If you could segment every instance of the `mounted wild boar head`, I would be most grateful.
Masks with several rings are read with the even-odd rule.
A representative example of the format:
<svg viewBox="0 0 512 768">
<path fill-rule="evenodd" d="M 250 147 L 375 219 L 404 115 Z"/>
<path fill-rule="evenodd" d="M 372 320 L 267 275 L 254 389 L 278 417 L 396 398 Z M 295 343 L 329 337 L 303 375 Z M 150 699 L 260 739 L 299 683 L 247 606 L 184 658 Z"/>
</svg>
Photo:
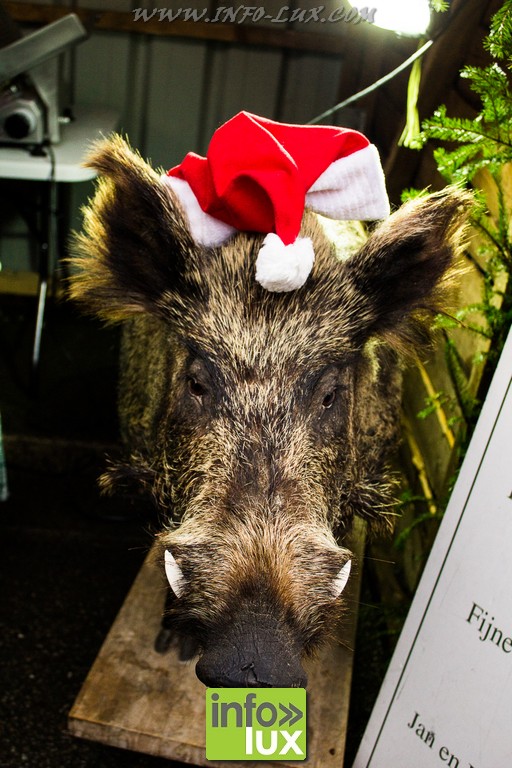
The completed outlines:
<svg viewBox="0 0 512 768">
<path fill-rule="evenodd" d="M 107 321 L 125 321 L 120 409 L 130 461 L 111 470 L 104 483 L 111 485 L 127 474 L 136 477 L 152 493 L 166 521 L 159 537 L 159 561 L 176 596 L 166 617 L 179 631 L 197 639 L 201 654 L 196 673 L 210 686 L 304 686 L 303 658 L 328 634 L 344 609 L 343 590 L 349 573 L 351 556 L 342 541 L 357 514 L 376 526 L 387 523 L 390 501 L 388 457 L 396 442 L 400 396 L 399 355 L 423 338 L 425 323 L 440 306 L 444 277 L 458 248 L 469 200 L 457 189 L 410 201 L 354 246 L 354 227 L 347 225 L 336 246 L 326 234 L 322 217 L 308 210 L 301 216 L 300 237 L 311 241 L 315 260 L 301 287 L 279 292 L 268 290 L 254 278 L 264 237 L 260 232 L 231 232 L 228 241 L 214 247 L 199 245 L 191 230 L 189 214 L 174 189 L 117 136 L 98 144 L 88 162 L 100 175 L 97 193 L 85 212 L 84 232 L 75 239 L 77 273 L 72 282 L 72 297 Z M 339 259 L 340 245 L 349 255 Z"/>
</svg>

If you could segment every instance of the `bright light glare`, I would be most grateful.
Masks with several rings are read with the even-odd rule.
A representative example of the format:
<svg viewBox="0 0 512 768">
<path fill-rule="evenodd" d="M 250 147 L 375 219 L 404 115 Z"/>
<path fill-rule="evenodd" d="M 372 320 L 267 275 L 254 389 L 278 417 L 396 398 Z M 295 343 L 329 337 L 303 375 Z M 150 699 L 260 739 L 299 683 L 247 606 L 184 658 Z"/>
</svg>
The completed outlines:
<svg viewBox="0 0 512 768">
<path fill-rule="evenodd" d="M 374 23 L 379 27 L 395 31 L 400 34 L 416 36 L 424 33 L 428 27 L 430 22 L 430 12 L 428 0 L 373 0 L 368 6 L 376 9 L 374 16 Z"/>
</svg>

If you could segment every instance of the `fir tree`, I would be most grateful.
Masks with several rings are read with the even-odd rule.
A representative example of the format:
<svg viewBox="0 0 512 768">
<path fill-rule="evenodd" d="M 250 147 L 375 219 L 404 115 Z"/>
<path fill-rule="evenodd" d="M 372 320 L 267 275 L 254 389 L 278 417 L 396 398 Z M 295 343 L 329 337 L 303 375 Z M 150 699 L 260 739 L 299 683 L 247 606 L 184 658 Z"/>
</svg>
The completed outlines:
<svg viewBox="0 0 512 768">
<path fill-rule="evenodd" d="M 488 216 L 483 196 L 476 188 L 477 204 L 472 218 L 474 226 L 484 234 L 488 259 L 484 290 L 481 304 L 463 309 L 459 315 L 465 319 L 475 309 L 483 311 L 489 328 L 473 328 L 493 339 L 492 351 L 494 359 L 499 355 L 512 320 L 512 282 L 510 278 L 498 312 L 492 298 L 498 272 L 505 270 L 509 276 L 512 271 L 512 245 L 511 241 L 512 201 L 505 196 L 502 181 L 502 173 L 505 165 L 512 162 L 512 0 L 507 0 L 492 18 L 488 37 L 484 41 L 484 46 L 494 61 L 487 67 L 465 66 L 461 72 L 461 77 L 467 78 L 471 89 L 478 95 L 481 105 L 480 111 L 473 119 L 448 116 L 446 106 L 439 107 L 431 118 L 423 122 L 421 138 L 423 144 L 430 139 L 449 143 L 449 147 L 441 146 L 433 151 L 439 172 L 449 184 L 460 183 L 472 186 L 479 171 L 486 170 L 497 188 L 498 212 L 495 222 Z"/>
</svg>

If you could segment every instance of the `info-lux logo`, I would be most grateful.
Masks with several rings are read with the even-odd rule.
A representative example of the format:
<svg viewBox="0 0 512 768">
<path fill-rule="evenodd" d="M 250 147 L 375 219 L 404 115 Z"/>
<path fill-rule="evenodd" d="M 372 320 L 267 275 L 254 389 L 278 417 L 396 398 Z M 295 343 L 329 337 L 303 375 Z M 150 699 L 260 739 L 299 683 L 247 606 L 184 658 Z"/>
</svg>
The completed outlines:
<svg viewBox="0 0 512 768">
<path fill-rule="evenodd" d="M 211 760 L 288 760 L 299 761 L 306 759 L 306 690 L 302 688 L 267 688 L 259 689 L 237 688 L 208 688 L 206 694 L 206 759 Z"/>
</svg>

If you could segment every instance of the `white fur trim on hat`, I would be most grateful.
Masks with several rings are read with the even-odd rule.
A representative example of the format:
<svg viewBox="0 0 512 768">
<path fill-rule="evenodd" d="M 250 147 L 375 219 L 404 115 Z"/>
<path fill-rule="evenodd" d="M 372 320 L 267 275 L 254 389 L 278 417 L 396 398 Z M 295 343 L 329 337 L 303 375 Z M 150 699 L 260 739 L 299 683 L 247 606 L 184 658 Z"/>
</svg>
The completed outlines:
<svg viewBox="0 0 512 768">
<path fill-rule="evenodd" d="M 160 180 L 174 191 L 179 199 L 186 213 L 193 238 L 199 244 L 208 247 L 217 247 L 224 243 L 237 232 L 235 228 L 213 217 L 202 210 L 197 199 L 188 182 L 180 178 L 163 175 Z"/>
<path fill-rule="evenodd" d="M 376 220 L 385 218 L 391 213 L 385 185 L 385 181 L 378 151 L 374 145 L 369 146 L 335 161 L 322 173 L 310 188 L 306 195 L 306 206 L 327 217 L 343 220 Z"/>
<path fill-rule="evenodd" d="M 270 291 L 277 292 L 286 292 L 300 288 L 305 282 L 312 268 L 314 261 L 314 252 L 311 238 L 298 238 L 291 245 L 285 245 L 279 236 L 274 233 L 269 233 L 264 240 L 256 261 L 256 280 L 261 286 Z"/>
</svg>

